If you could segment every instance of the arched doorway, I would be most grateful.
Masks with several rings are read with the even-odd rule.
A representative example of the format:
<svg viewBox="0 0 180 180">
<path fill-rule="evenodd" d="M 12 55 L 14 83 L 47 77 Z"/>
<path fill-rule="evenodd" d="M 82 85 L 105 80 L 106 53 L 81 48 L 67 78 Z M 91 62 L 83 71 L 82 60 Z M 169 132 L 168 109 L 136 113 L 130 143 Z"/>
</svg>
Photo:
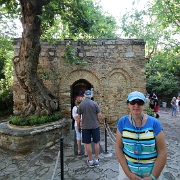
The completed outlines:
<svg viewBox="0 0 180 180">
<path fill-rule="evenodd" d="M 80 79 L 76 81 L 75 81 L 71 87 L 71 111 L 75 104 L 75 101 L 76 95 L 77 97 L 80 91 L 84 93 L 86 90 L 91 90 L 93 87 L 93 85 L 84 79 Z M 72 113 L 71 112 L 72 124 L 72 129 L 74 129 L 74 121 L 72 117 Z"/>
</svg>

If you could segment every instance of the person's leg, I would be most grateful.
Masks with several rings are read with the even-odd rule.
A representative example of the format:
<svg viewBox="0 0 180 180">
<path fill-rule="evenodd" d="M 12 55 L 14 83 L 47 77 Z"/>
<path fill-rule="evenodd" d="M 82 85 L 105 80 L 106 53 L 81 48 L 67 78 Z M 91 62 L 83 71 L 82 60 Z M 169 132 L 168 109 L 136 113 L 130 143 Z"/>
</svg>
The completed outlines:
<svg viewBox="0 0 180 180">
<path fill-rule="evenodd" d="M 84 144 L 84 155 L 87 155 L 87 151 L 86 144 Z"/>
<path fill-rule="evenodd" d="M 98 160 L 100 149 L 99 141 L 98 143 L 94 143 L 94 147 L 95 155 L 95 159 Z"/>
<path fill-rule="evenodd" d="M 99 140 L 100 142 L 100 130 L 101 129 L 97 128 L 92 130 L 92 134 L 94 145 L 95 156 L 95 160 L 98 160 L 100 149 Z"/>
<path fill-rule="evenodd" d="M 171 109 L 172 115 L 173 117 L 173 110 L 174 112 L 173 107 L 173 105 Z"/>
<path fill-rule="evenodd" d="M 158 113 L 159 109 L 159 106 L 157 106 L 156 109 L 156 118 L 159 118 L 160 117 Z"/>
<path fill-rule="evenodd" d="M 176 113 L 176 109 L 173 105 L 173 113 L 172 113 L 175 117 Z"/>
<path fill-rule="evenodd" d="M 83 142 L 85 145 L 88 157 L 89 161 L 92 161 L 92 154 L 91 139 L 91 130 L 89 129 L 82 129 L 82 138 Z"/>
<path fill-rule="evenodd" d="M 76 137 L 78 149 L 78 154 L 82 153 L 81 152 L 81 134 L 78 130 L 78 127 L 76 126 L 75 125 Z"/>
<path fill-rule="evenodd" d="M 89 161 L 90 161 L 94 160 L 92 158 L 92 151 L 91 142 L 90 144 L 86 144 L 86 149 Z"/>
<path fill-rule="evenodd" d="M 82 153 L 81 152 L 81 140 L 77 140 L 78 150 L 78 154 Z"/>
<path fill-rule="evenodd" d="M 179 115 L 179 106 L 177 106 L 177 112 Z"/>
<path fill-rule="evenodd" d="M 156 114 L 156 118 L 159 118 L 159 114 L 157 112 Z"/>
<path fill-rule="evenodd" d="M 84 155 L 87 155 L 87 149 L 86 151 L 87 147 L 86 149 L 86 145 L 87 144 L 83 143 L 82 133 L 82 129 L 81 131 L 81 143 L 82 141 L 81 145 L 84 145 Z"/>
</svg>

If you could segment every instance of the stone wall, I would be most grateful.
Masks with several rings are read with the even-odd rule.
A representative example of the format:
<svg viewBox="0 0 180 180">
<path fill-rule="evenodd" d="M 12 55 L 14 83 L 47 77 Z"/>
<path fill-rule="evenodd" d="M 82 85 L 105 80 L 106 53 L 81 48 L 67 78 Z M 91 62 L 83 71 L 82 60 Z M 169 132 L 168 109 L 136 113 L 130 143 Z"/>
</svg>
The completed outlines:
<svg viewBox="0 0 180 180">
<path fill-rule="evenodd" d="M 44 82 L 53 93 L 58 97 L 61 110 L 66 118 L 71 117 L 71 110 L 74 104 L 75 88 L 80 84 L 87 83 L 91 86 L 87 88 L 92 90 L 94 99 L 100 105 L 103 114 L 103 118 L 107 117 L 109 123 L 113 127 L 115 127 L 118 119 L 123 115 L 128 113 L 126 102 L 127 95 L 132 91 L 138 90 L 144 93 L 146 92 L 145 62 L 145 43 L 143 40 L 133 39 L 99 39 L 93 40 L 93 45 L 88 42 L 78 41 L 77 42 L 68 39 L 68 40 L 58 42 L 54 45 L 51 45 L 46 42 L 41 42 L 42 48 L 40 55 L 40 64 L 45 69 L 49 79 L 44 80 Z M 20 86 L 15 76 L 14 78 L 14 113 L 16 114 L 21 111 L 23 104 L 26 104 L 27 98 L 22 88 Z M 64 56 L 66 45 L 68 42 L 76 52 L 78 57 L 89 63 L 87 66 L 81 66 L 69 64 L 64 62 Z M 20 44 L 20 39 L 15 39 L 14 41 L 15 55 L 18 55 Z"/>
<path fill-rule="evenodd" d="M 70 119 L 61 119 L 61 120 L 54 122 L 42 125 L 29 127 L 21 127 L 10 125 L 10 124 L 6 122 L 0 124 L 0 148 L 20 153 L 27 153 L 40 150 L 45 149 L 54 145 L 55 143 L 60 142 L 60 137 L 66 137 L 69 133 L 71 129 L 71 124 Z"/>
</svg>

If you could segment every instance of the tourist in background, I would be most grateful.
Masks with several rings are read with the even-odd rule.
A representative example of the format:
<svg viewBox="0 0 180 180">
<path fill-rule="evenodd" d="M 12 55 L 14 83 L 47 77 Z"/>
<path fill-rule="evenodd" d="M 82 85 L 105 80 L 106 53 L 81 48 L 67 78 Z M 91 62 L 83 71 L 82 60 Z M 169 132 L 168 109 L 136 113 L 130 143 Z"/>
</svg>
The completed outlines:
<svg viewBox="0 0 180 180">
<path fill-rule="evenodd" d="M 153 92 L 153 98 L 158 100 L 158 98 L 155 92 Z"/>
<path fill-rule="evenodd" d="M 158 118 L 159 118 L 159 113 L 158 115 L 159 107 L 160 107 L 159 104 L 158 99 L 156 97 L 158 96 L 154 95 L 153 96 L 154 105 L 154 109 L 155 117 Z"/>
<path fill-rule="evenodd" d="M 78 92 L 77 96 L 75 96 L 75 101 L 78 97 L 82 97 L 83 99 L 84 95 L 82 94 L 84 94 L 82 89 L 81 88 Z"/>
<path fill-rule="evenodd" d="M 171 105 L 172 109 L 171 114 L 172 112 L 172 116 L 176 116 L 177 111 L 176 102 L 176 97 L 173 97 L 171 101 Z"/>
<path fill-rule="evenodd" d="M 180 109 L 179 111 L 180 105 L 180 97 L 178 96 L 176 100 L 176 106 L 178 115 L 179 113 Z"/>
<path fill-rule="evenodd" d="M 82 117 L 82 139 L 84 144 L 86 144 L 86 148 L 88 156 L 87 165 L 90 167 L 99 166 L 99 160 L 100 144 L 99 146 L 100 138 L 100 132 L 99 123 L 102 116 L 100 108 L 97 102 L 91 100 L 92 96 L 92 92 L 90 90 L 86 90 L 84 94 L 85 100 L 79 105 L 78 110 L 78 118 L 80 119 L 81 115 Z M 91 137 L 92 137 L 94 145 L 95 157 L 95 158 L 93 161 L 92 154 Z"/>
<path fill-rule="evenodd" d="M 84 99 L 85 98 L 78 96 L 80 97 L 77 97 L 75 101 L 75 105 L 72 110 L 72 117 L 74 118 L 75 122 L 74 126 L 75 128 L 76 134 L 76 138 L 77 142 L 78 150 L 77 154 L 80 155 L 81 155 L 81 136 L 82 138 L 81 132 L 81 128 L 80 130 L 81 125 L 81 121 L 78 120 L 78 116 L 77 111 L 79 105 Z M 84 149 L 85 155 L 87 154 L 86 151 L 86 147 L 84 144 Z M 78 123 L 80 123 L 79 125 L 78 127 Z"/>
<path fill-rule="evenodd" d="M 150 101 L 150 105 L 149 105 L 152 111 L 154 112 L 154 100 L 153 96 L 151 96 L 149 97 Z"/>
<path fill-rule="evenodd" d="M 148 95 L 146 95 L 145 110 L 148 110 L 146 109 L 150 108 L 150 100 Z"/>
<path fill-rule="evenodd" d="M 160 123 L 157 119 L 153 117 L 143 113 L 143 107 L 145 103 L 145 96 L 141 92 L 135 91 L 130 93 L 127 99 L 127 105 L 131 113 L 127 115 L 120 118 L 117 125 L 116 138 L 116 143 L 115 145 L 116 153 L 119 163 L 119 168 L 120 172 L 118 180 L 158 180 L 162 180 L 161 173 L 166 163 L 167 155 L 166 145 L 165 140 L 163 129 Z"/>
</svg>

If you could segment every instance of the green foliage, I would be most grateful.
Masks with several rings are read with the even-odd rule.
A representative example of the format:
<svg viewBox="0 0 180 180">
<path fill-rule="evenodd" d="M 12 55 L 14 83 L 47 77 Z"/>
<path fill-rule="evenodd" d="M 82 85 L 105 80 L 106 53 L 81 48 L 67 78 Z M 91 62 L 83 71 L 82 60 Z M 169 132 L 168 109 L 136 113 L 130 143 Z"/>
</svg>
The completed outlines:
<svg viewBox="0 0 180 180">
<path fill-rule="evenodd" d="M 77 54 L 75 50 L 73 49 L 72 48 L 70 44 L 68 43 L 67 42 L 65 53 L 64 55 L 65 59 L 64 58 L 65 62 L 69 62 L 68 63 L 77 65 L 84 66 L 88 65 L 88 63 L 80 59 L 76 54 Z"/>
<path fill-rule="evenodd" d="M 138 7 L 130 11 L 123 15 L 123 16 L 120 23 L 121 23 L 120 27 L 123 31 L 123 32 L 126 37 L 133 38 L 144 39 L 146 42 L 146 57 L 150 60 L 153 58 L 152 55 L 157 53 L 158 49 L 163 49 L 167 47 L 169 48 L 171 47 L 175 48 L 179 44 L 179 40 L 175 38 L 179 37 L 179 32 L 173 29 L 170 23 L 168 27 L 164 27 L 162 24 L 162 20 L 157 16 L 161 13 L 161 9 L 154 8 L 153 3 L 150 3 L 146 5 L 144 10 L 138 10 Z"/>
<path fill-rule="evenodd" d="M 147 108 L 146 110 L 148 115 L 152 116 L 153 117 L 154 117 L 154 113 L 151 108 Z"/>
<path fill-rule="evenodd" d="M 31 126 L 43 124 L 45 123 L 57 121 L 57 120 L 62 119 L 63 116 L 62 113 L 57 113 L 59 114 L 54 114 L 50 116 L 39 116 L 41 117 L 35 116 L 30 116 L 26 118 L 24 118 L 17 116 L 10 116 L 11 124 L 19 126 Z"/>
<path fill-rule="evenodd" d="M 146 73 L 148 78 L 151 75 L 155 74 L 159 71 L 160 72 L 166 72 L 164 71 L 174 74 L 174 76 L 180 76 L 180 70 L 179 72 L 180 66 L 180 51 L 176 51 L 176 53 L 174 49 L 171 49 L 171 50 L 163 52 L 159 52 L 155 55 L 153 55 L 153 59 L 151 59 L 151 61 L 146 64 Z"/>
<path fill-rule="evenodd" d="M 158 95 L 158 96 L 162 97 L 173 96 L 179 92 L 179 86 L 178 88 L 179 82 L 179 81 L 177 77 L 176 77 L 171 73 L 165 72 L 161 73 L 157 72 L 155 76 L 155 74 L 152 76 L 148 77 L 147 82 L 147 91 L 150 92 L 155 91 Z"/>
<path fill-rule="evenodd" d="M 171 51 L 160 52 L 156 55 L 154 57 L 150 62 L 146 64 L 147 85 L 147 91 L 151 92 L 154 91 L 159 95 L 157 96 L 165 97 L 169 97 L 173 96 L 178 93 L 180 89 L 179 87 L 180 81 L 179 82 L 180 70 L 179 72 L 180 64 L 180 52 L 175 52 L 175 50 L 171 48 Z"/>
<path fill-rule="evenodd" d="M 52 69 L 52 71 L 50 68 L 48 69 L 43 68 L 41 64 L 38 64 L 38 74 L 41 79 L 46 80 L 52 81 L 56 79 L 57 75 L 57 72 L 56 71 Z"/>
<path fill-rule="evenodd" d="M 52 40 L 52 37 L 56 39 L 73 38 L 74 40 L 81 39 L 104 38 L 115 38 L 116 36 L 115 34 L 118 28 L 115 18 L 111 16 L 104 12 L 103 13 L 102 7 L 97 4 L 95 4 L 93 0 L 74 0 L 70 1 L 66 0 L 57 1 L 55 0 L 51 0 L 49 4 L 44 7 L 42 16 L 40 17 L 42 21 L 42 28 L 43 30 L 42 39 Z"/>
<path fill-rule="evenodd" d="M 62 114 L 63 113 L 59 114 L 54 114 L 50 117 L 49 121 L 56 121 L 62 118 L 63 117 Z"/>
<path fill-rule="evenodd" d="M 38 14 L 37 16 L 41 22 L 42 35 L 41 39 L 52 42 L 56 39 L 72 38 L 76 40 L 80 38 L 86 39 L 99 38 L 116 38 L 115 34 L 118 28 L 118 26 L 114 17 L 103 11 L 102 7 L 97 3 L 93 0 L 63 0 L 59 1 L 55 0 L 49 0 L 51 1 L 46 1 L 46 5 L 43 6 L 42 14 Z M 16 35 L 17 31 L 15 30 L 20 28 L 17 26 L 16 19 L 20 20 L 22 15 L 21 12 L 21 5 L 19 1 L 11 0 L 0 0 L 1 11 L 0 16 L 0 25 L 1 23 L 0 32 L 1 30 L 1 26 L 4 34 L 12 37 Z M 29 2 L 33 4 L 33 1 Z"/>
<path fill-rule="evenodd" d="M 138 5 L 130 11 L 123 15 L 120 26 L 122 29 L 125 36 L 129 38 L 133 38 L 144 39 L 146 43 L 145 55 L 147 60 L 146 67 L 147 87 L 147 91 L 151 92 L 154 91 L 160 96 L 171 96 L 175 94 L 179 91 L 180 79 L 179 81 L 180 73 L 180 48 L 179 30 L 180 10 L 179 1 L 161 0 L 157 0 L 146 4 L 143 10 L 138 10 Z"/>
<path fill-rule="evenodd" d="M 178 0 L 173 0 L 175 1 L 169 0 L 155 0 L 153 5 L 152 7 L 152 11 L 157 12 L 158 10 L 157 19 L 159 20 L 160 26 L 161 24 L 163 28 L 167 28 L 170 27 L 177 31 L 177 33 L 180 29 L 180 23 L 179 25 L 180 19 L 180 1 Z"/>
<path fill-rule="evenodd" d="M 19 18 L 19 14 L 20 8 L 17 1 L 12 1 L 12 0 L 8 2 L 9 1 L 6 1 L 0 0 L 0 31 L 1 37 L 3 36 L 7 38 L 8 37 L 17 37 L 19 33 L 17 30 L 17 29 L 19 30 L 21 28 L 19 24 L 15 19 L 17 19 Z M 3 5 L 5 2 L 6 6 Z"/>
<path fill-rule="evenodd" d="M 12 41 L 4 37 L 0 37 L 0 46 L 1 44 L 0 53 L 0 106 L 0 110 L 3 115 L 7 114 L 12 113 L 13 105 L 13 96 L 12 92 L 13 78 L 13 67 L 12 63 L 13 51 Z"/>
</svg>

